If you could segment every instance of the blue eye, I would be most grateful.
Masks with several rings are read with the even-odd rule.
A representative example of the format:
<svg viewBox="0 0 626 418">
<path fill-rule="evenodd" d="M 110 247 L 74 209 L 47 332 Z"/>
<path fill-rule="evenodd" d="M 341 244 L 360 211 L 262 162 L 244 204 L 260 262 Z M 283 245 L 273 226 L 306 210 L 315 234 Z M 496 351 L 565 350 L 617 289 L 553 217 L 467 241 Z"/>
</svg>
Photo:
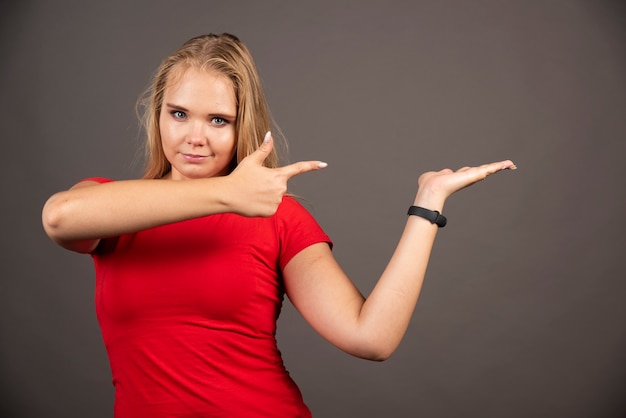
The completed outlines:
<svg viewBox="0 0 626 418">
<path fill-rule="evenodd" d="M 173 117 L 177 119 L 185 119 L 186 117 L 186 116 L 185 112 L 177 110 L 175 110 L 170 112 Z"/>
<path fill-rule="evenodd" d="M 228 123 L 228 121 L 220 117 L 214 117 L 211 119 L 212 123 L 213 123 L 217 125 L 224 125 Z"/>
</svg>

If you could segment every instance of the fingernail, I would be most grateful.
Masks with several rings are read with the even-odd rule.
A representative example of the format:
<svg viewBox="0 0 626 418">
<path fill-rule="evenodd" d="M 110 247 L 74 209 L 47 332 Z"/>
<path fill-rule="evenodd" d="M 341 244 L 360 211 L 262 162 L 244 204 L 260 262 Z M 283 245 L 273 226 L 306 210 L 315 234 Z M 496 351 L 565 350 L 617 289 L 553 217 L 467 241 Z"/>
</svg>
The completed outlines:
<svg viewBox="0 0 626 418">
<path fill-rule="evenodd" d="M 510 166 L 509 169 L 514 170 L 518 169 L 516 168 L 518 167 L 514 164 Z"/>
<path fill-rule="evenodd" d="M 268 131 L 265 136 L 264 141 L 263 139 L 263 143 L 268 143 L 270 140 L 271 135 L 271 131 Z"/>
<path fill-rule="evenodd" d="M 329 165 L 325 162 L 319 162 L 318 165 L 319 168 L 324 168 L 328 166 Z"/>
</svg>

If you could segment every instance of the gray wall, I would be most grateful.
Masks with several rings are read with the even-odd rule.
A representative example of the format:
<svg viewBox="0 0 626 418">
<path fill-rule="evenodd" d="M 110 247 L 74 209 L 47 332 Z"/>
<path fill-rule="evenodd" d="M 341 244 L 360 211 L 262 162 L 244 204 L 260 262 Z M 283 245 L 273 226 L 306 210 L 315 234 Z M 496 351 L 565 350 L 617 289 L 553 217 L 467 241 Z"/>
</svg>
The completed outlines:
<svg viewBox="0 0 626 418">
<path fill-rule="evenodd" d="M 93 308 L 94 279 L 90 258 L 56 248 L 44 235 L 40 222 L 40 209 L 48 196 L 89 175 L 131 179 L 140 173 L 139 136 L 133 104 L 161 59 L 194 34 L 229 31 L 244 39 L 256 57 L 275 117 L 290 142 L 290 161 L 321 158 L 331 164 L 325 171 L 305 175 L 290 183 L 293 191 L 306 198 L 314 215 L 334 239 L 336 256 L 364 294 L 369 292 L 396 244 L 421 171 L 512 158 L 520 170 L 502 173 L 452 197 L 445 208 L 450 224 L 439 234 L 423 292 L 408 333 L 397 353 L 386 363 L 372 363 L 350 357 L 327 344 L 286 304 L 279 326 L 279 342 L 288 366 L 316 417 L 620 417 L 626 414 L 625 242 L 626 10 L 620 1 L 587 0 L 279 2 L 145 1 L 126 2 L 40 1 L 2 2 L 0 29 L 0 123 L 2 139 L 2 255 L 0 289 L 0 417 L 111 417 L 113 395 L 108 365 Z"/>
</svg>

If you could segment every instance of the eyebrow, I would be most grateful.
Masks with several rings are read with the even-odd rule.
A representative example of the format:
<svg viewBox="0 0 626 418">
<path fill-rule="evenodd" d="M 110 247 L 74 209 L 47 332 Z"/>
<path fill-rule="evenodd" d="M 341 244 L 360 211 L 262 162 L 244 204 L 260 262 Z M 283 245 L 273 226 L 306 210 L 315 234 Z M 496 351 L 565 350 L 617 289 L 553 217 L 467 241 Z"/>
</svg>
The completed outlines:
<svg viewBox="0 0 626 418">
<path fill-rule="evenodd" d="M 165 103 L 165 106 L 170 108 L 174 108 L 185 111 L 189 111 L 185 107 L 171 103 Z"/>
<path fill-rule="evenodd" d="M 225 119 L 236 119 L 236 115 L 233 115 L 225 113 L 217 112 L 219 113 L 210 113 L 209 116 L 216 117 L 221 117 Z M 174 109 L 180 110 L 185 112 L 189 112 L 189 110 L 183 106 L 178 105 L 173 103 L 165 103 L 165 107 L 169 108 Z"/>
</svg>

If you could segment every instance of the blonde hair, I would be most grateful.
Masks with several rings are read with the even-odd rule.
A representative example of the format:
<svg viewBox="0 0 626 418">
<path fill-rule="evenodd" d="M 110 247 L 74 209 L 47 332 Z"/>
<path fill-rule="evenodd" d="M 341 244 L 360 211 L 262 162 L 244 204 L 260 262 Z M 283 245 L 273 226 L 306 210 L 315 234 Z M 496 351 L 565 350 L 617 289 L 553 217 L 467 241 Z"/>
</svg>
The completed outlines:
<svg viewBox="0 0 626 418">
<path fill-rule="evenodd" d="M 198 36 L 187 41 L 174 53 L 163 60 L 154 77 L 151 84 L 139 104 L 142 123 L 146 131 L 146 165 L 143 178 L 150 179 L 162 178 L 171 171 L 171 164 L 166 158 L 162 147 L 159 120 L 165 88 L 191 67 L 218 72 L 232 81 L 236 99 L 237 110 L 236 129 L 236 152 L 230 167 L 231 172 L 241 160 L 256 150 L 261 144 L 266 133 L 271 127 L 271 119 L 257 70 L 249 50 L 236 36 L 225 33 L 220 35 L 210 34 Z M 274 149 L 264 162 L 265 166 L 273 168 L 278 166 L 278 156 Z"/>
</svg>

